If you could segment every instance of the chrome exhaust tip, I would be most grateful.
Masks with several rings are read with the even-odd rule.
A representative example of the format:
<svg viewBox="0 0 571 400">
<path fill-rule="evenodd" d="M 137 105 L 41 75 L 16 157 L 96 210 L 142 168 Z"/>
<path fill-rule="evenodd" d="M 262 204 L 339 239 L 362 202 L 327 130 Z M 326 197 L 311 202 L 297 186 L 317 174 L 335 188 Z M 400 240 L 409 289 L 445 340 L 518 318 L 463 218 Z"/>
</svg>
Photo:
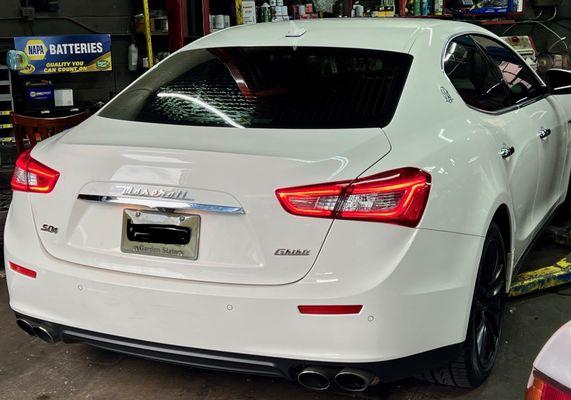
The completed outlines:
<svg viewBox="0 0 571 400">
<path fill-rule="evenodd" d="M 53 334 L 49 329 L 38 325 L 33 327 L 33 334 L 39 338 L 44 342 L 52 344 L 56 342 L 55 336 Z"/>
<path fill-rule="evenodd" d="M 299 384 L 306 388 L 317 391 L 323 391 L 329 389 L 331 386 L 331 381 L 329 377 L 326 369 L 318 367 L 307 367 L 300 372 L 297 376 L 297 380 Z"/>
<path fill-rule="evenodd" d="M 335 375 L 335 382 L 341 389 L 352 392 L 361 392 L 366 390 L 370 386 L 375 385 L 379 383 L 379 378 L 373 374 L 369 372 L 356 369 L 349 368 L 345 368 Z"/>
<path fill-rule="evenodd" d="M 16 321 L 18 327 L 31 336 L 35 336 L 35 335 L 32 324 L 31 323 L 24 319 L 20 318 L 19 317 Z"/>
</svg>

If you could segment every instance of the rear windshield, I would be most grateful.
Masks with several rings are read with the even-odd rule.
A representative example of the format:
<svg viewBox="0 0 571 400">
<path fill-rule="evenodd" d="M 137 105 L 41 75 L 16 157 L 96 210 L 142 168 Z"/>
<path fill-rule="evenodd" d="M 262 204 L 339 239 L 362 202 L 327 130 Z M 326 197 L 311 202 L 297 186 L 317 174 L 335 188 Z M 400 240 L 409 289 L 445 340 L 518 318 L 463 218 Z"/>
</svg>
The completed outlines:
<svg viewBox="0 0 571 400">
<path fill-rule="evenodd" d="M 338 128 L 383 127 L 389 123 L 395 111 L 413 58 L 406 54 L 382 51 L 312 47 L 226 47 L 185 51 L 167 59 L 111 102 L 99 115 L 115 119 L 177 125 L 249 128 Z"/>
</svg>

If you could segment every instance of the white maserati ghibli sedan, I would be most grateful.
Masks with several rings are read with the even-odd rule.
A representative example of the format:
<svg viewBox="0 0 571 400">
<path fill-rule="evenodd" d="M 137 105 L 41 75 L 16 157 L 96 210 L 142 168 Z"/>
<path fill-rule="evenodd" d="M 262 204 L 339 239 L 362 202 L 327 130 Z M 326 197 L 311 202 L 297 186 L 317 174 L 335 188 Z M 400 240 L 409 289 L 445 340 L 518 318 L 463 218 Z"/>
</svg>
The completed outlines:
<svg viewBox="0 0 571 400">
<path fill-rule="evenodd" d="M 570 172 L 568 155 L 571 77 L 566 71 L 552 71 L 546 85 L 513 50 L 488 31 L 469 24 L 415 19 L 361 19 L 262 24 L 227 29 L 193 42 L 147 72 L 87 121 L 20 154 L 12 181 L 14 193 L 5 231 L 5 258 L 11 306 L 21 329 L 46 341 L 83 342 L 106 349 L 184 365 L 288 378 L 319 391 L 334 386 L 358 392 L 373 384 L 416 375 L 432 382 L 467 387 L 479 386 L 491 372 L 500 342 L 504 297 L 520 260 L 552 213 L 565 201 Z"/>
</svg>

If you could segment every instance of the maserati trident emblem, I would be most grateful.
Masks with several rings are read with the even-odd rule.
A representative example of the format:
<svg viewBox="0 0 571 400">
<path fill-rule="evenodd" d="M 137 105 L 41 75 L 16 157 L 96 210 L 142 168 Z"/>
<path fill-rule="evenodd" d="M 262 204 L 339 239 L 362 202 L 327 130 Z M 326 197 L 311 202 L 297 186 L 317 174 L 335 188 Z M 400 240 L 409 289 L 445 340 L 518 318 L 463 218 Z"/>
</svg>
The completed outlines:
<svg viewBox="0 0 571 400">
<path fill-rule="evenodd" d="M 440 87 L 440 90 L 443 96 L 446 103 L 451 103 L 453 102 L 453 98 L 452 97 L 446 88 L 442 87 Z"/>
<path fill-rule="evenodd" d="M 188 192 L 184 190 L 174 190 L 152 189 L 141 187 L 130 186 L 123 185 L 117 187 L 122 190 L 121 194 L 125 196 L 129 196 L 150 198 L 171 199 L 182 200 L 187 199 Z"/>
</svg>

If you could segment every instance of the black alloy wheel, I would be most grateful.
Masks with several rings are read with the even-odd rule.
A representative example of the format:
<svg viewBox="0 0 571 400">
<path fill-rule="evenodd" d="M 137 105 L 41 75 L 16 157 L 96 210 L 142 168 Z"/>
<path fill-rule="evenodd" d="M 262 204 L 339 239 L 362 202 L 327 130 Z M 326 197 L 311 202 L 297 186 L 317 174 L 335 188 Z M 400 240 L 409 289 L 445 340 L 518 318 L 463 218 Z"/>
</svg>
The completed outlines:
<svg viewBox="0 0 571 400">
<path fill-rule="evenodd" d="M 507 259 L 505 249 L 502 238 L 494 235 L 484 246 L 480 274 L 476 287 L 472 315 L 475 331 L 476 349 L 479 365 L 482 370 L 491 370 L 496 357 L 499 345 L 503 318 L 506 278 L 505 270 Z"/>
<path fill-rule="evenodd" d="M 435 368 L 424 373 L 419 376 L 423 380 L 434 383 L 466 388 L 473 388 L 479 386 L 487 379 L 491 372 L 497 356 L 500 344 L 505 303 L 506 289 L 507 248 L 500 229 L 493 221 L 489 228 L 485 239 L 476 282 L 474 292 L 467 334 L 463 349 L 455 360 L 442 367 Z"/>
</svg>

